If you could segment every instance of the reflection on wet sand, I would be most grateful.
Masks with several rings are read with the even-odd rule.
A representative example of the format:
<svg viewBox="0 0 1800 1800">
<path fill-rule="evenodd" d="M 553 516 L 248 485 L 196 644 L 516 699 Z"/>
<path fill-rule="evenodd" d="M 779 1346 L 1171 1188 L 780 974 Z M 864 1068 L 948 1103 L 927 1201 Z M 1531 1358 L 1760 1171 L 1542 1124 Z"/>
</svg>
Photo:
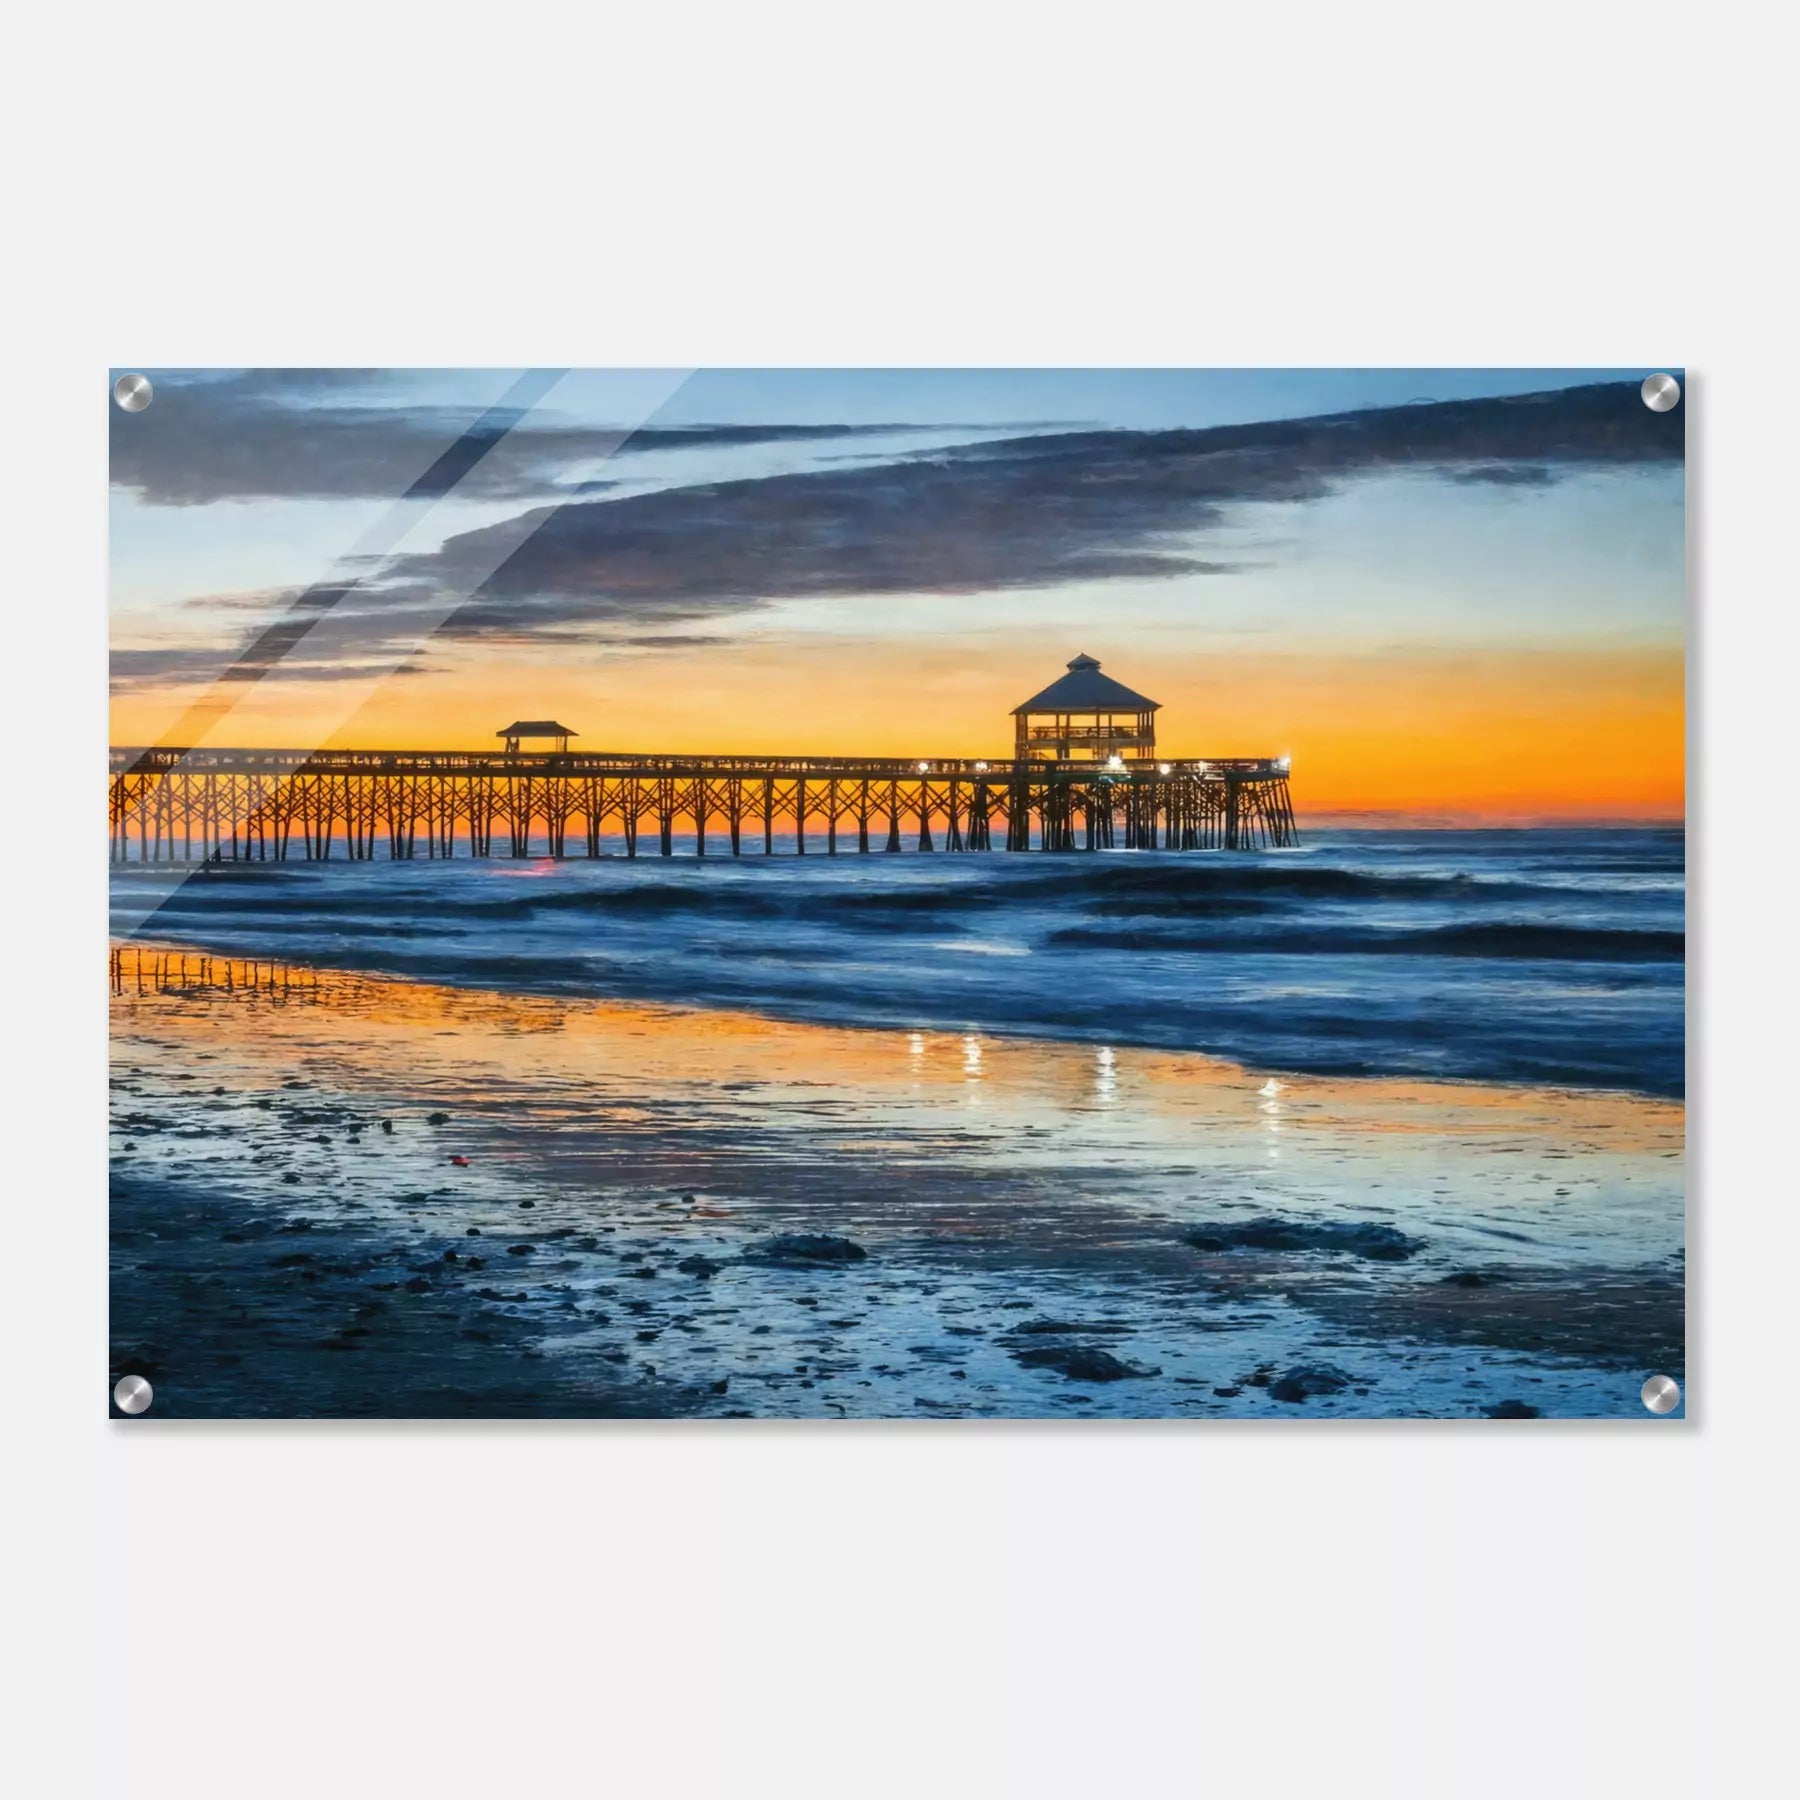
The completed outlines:
<svg viewBox="0 0 1800 1800">
<path fill-rule="evenodd" d="M 118 1179 L 181 1184 L 408 1247 L 506 1233 L 509 1287 L 496 1305 L 545 1354 L 543 1382 L 609 1357 L 618 1376 L 677 1385 L 685 1399 L 640 1410 L 1039 1413 L 1079 1409 L 1143 1415 L 1292 1411 L 1470 1414 L 1510 1400 L 1544 1411 L 1630 1416 L 1621 1370 L 1679 1355 L 1682 1113 L 1679 1105 L 1613 1093 L 1271 1075 L 1193 1054 L 991 1036 L 803 1026 L 742 1014 L 486 992 L 124 945 L 112 957 Z M 1320 1248 L 1196 1248 L 1183 1235 L 1197 1225 L 1266 1218 L 1388 1226 L 1413 1248 L 1391 1263 Z M 781 1233 L 834 1234 L 867 1251 L 854 1268 L 770 1268 L 742 1258 Z M 1310 1360 L 1345 1378 L 1282 1401 L 1283 1369 Z M 1017 1332 L 1035 1320 L 1061 1362 L 1026 1355 Z M 719 1265 L 699 1277 L 674 1274 L 685 1258 Z M 1119 1371 L 1077 1355 L 1106 1347 Z"/>
</svg>

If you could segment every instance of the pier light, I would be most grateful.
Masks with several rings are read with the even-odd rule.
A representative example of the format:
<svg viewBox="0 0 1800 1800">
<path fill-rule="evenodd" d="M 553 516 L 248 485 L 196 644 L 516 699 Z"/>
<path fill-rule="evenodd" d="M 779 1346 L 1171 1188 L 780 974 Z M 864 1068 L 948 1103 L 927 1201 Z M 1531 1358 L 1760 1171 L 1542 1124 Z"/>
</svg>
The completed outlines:
<svg viewBox="0 0 1800 1800">
<path fill-rule="evenodd" d="M 985 761 L 978 761 L 974 763 L 974 771 L 978 773 L 986 773 L 989 769 L 989 764 Z"/>
<path fill-rule="evenodd" d="M 1167 763 L 1158 764 L 1159 772 L 1162 776 L 1169 776 L 1173 771 L 1172 765 Z"/>
<path fill-rule="evenodd" d="M 928 762 L 920 761 L 917 765 L 917 769 L 920 774 L 928 773 L 930 766 Z"/>
<path fill-rule="evenodd" d="M 1284 774 L 1291 770 L 1291 756 L 1284 754 L 1276 759 L 1276 768 Z"/>
<path fill-rule="evenodd" d="M 1106 767 L 1110 770 L 1123 770 L 1124 766 L 1123 756 L 1115 752 L 1107 758 Z"/>
</svg>

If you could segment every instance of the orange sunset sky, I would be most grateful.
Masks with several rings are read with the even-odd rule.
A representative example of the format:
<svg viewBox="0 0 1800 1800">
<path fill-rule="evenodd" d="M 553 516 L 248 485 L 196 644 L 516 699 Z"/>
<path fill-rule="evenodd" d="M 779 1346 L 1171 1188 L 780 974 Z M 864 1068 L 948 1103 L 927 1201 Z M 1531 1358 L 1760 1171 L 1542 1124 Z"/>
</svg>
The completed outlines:
<svg viewBox="0 0 1800 1800">
<path fill-rule="evenodd" d="M 557 717 L 590 749 L 1005 757 L 1013 708 L 1082 651 L 1161 704 L 1158 746 L 1175 756 L 1291 755 L 1301 820 L 1362 816 L 1453 823 L 1682 817 L 1684 548 L 1681 431 L 1639 403 L 1632 371 L 1398 371 L 545 373 L 459 372 L 161 372 L 151 410 L 113 418 L 113 743 L 482 748 L 514 717 Z"/>
</svg>

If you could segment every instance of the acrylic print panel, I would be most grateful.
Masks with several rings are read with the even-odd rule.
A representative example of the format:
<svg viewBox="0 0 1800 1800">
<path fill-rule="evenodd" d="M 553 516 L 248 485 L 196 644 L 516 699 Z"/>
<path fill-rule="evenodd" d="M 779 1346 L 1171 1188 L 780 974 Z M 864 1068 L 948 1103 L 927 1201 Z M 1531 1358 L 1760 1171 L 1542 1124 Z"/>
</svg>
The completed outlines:
<svg viewBox="0 0 1800 1800">
<path fill-rule="evenodd" d="M 148 371 L 111 425 L 111 1363 L 166 1416 L 1641 1418 L 1647 1378 L 1684 1379 L 1684 408 L 1646 405 L 1642 371 Z"/>
</svg>

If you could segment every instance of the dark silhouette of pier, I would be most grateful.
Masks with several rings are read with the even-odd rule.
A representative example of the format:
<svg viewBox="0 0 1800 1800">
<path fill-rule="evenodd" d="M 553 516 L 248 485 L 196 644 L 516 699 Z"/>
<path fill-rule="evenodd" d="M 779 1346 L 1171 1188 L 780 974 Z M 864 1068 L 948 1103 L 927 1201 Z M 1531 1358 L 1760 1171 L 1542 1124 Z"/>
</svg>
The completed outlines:
<svg viewBox="0 0 1800 1800">
<path fill-rule="evenodd" d="M 767 856 L 791 833 L 793 852 L 929 851 L 1280 848 L 1298 842 L 1285 758 L 1168 758 L 1155 748 L 1158 703 L 1103 674 L 1098 660 L 1081 653 L 1055 682 L 1014 709 L 1013 759 L 680 755 L 568 751 L 574 729 L 555 720 L 518 720 L 494 733 L 506 746 L 500 752 L 126 748 L 111 749 L 110 849 L 114 862 L 329 859 L 336 851 L 352 860 L 453 857 L 599 855 L 616 840 L 634 858 L 644 843 L 665 857 L 691 835 L 696 853 L 742 855 L 747 841 Z M 525 752 L 529 741 L 550 742 L 553 751 Z"/>
<path fill-rule="evenodd" d="M 678 841 L 702 854 L 774 853 L 778 834 L 799 854 L 914 850 L 1241 849 L 1288 847 L 1298 842 L 1285 758 L 1216 758 L 1158 762 L 862 758 L 324 750 L 113 748 L 110 752 L 109 838 L 114 862 L 477 857 L 600 856 L 621 839 L 624 855 L 674 854 Z"/>
</svg>

